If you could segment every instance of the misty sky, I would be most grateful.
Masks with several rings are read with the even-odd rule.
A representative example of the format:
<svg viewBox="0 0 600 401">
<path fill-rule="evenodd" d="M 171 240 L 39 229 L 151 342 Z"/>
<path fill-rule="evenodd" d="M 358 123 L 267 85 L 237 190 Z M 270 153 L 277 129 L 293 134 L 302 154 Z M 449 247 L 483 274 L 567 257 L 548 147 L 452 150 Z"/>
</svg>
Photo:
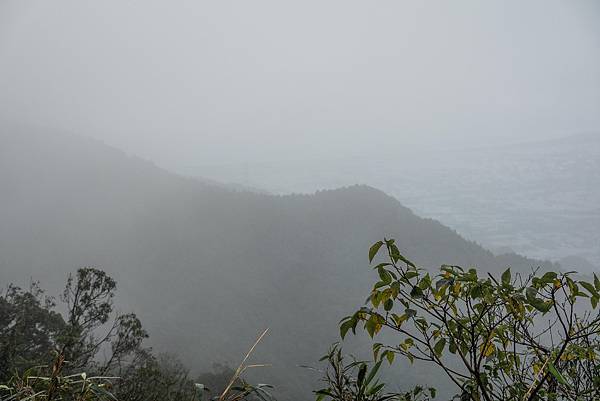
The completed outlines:
<svg viewBox="0 0 600 401">
<path fill-rule="evenodd" d="M 596 1 L 323 1 L 128 1 L 0 1 L 0 119 L 9 124 L 26 124 L 95 136 L 115 146 L 168 165 L 178 161 L 205 163 L 348 154 L 376 149 L 400 147 L 408 143 L 498 143 L 528 138 L 542 139 L 584 132 L 600 132 L 600 3 Z"/>
</svg>

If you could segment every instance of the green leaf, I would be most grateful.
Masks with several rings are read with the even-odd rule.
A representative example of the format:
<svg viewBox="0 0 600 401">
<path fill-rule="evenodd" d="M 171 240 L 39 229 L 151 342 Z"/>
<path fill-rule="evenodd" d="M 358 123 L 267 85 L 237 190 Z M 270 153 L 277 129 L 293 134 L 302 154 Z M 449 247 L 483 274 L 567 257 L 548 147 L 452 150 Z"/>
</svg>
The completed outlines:
<svg viewBox="0 0 600 401">
<path fill-rule="evenodd" d="M 321 400 L 326 396 L 333 397 L 333 395 L 330 391 L 329 389 L 323 389 L 315 391 L 316 392 L 314 393 L 318 395 L 317 400 Z"/>
<path fill-rule="evenodd" d="M 565 378 L 564 377 L 556 368 L 550 361 L 548 364 L 548 369 L 553 376 L 558 380 L 558 382 L 566 386 L 568 386 L 568 384 Z"/>
<path fill-rule="evenodd" d="M 548 272 L 544 274 L 541 279 L 543 282 L 547 284 L 552 282 L 557 278 L 557 274 L 554 272 Z"/>
<path fill-rule="evenodd" d="M 395 353 L 391 351 L 387 351 L 386 356 L 387 359 L 390 365 L 392 365 L 395 357 Z"/>
<path fill-rule="evenodd" d="M 380 350 L 383 345 L 384 344 L 379 343 L 375 343 L 372 347 L 373 351 L 373 357 L 375 361 L 376 359 L 377 361 Z M 386 351 L 387 352 L 386 350 L 384 353 L 384 355 Z M 383 358 L 383 353 L 382 356 Z"/>
<path fill-rule="evenodd" d="M 380 361 L 376 363 L 371 370 L 365 381 L 365 386 L 368 386 L 371 381 L 372 381 L 380 367 L 382 363 L 382 361 Z"/>
<path fill-rule="evenodd" d="M 593 285 L 584 281 L 580 281 L 579 284 L 580 284 L 593 296 L 600 296 Z"/>
<path fill-rule="evenodd" d="M 391 263 L 383 262 L 385 263 L 380 263 L 373 267 L 374 271 L 376 269 L 379 269 L 381 267 L 392 266 L 392 264 Z"/>
<path fill-rule="evenodd" d="M 594 285 L 597 291 L 600 291 L 600 281 L 594 272 Z"/>
<path fill-rule="evenodd" d="M 373 306 L 373 307 L 378 308 L 379 305 L 381 301 L 381 294 L 383 294 L 379 291 L 373 291 L 370 297 L 370 300 Z"/>
<path fill-rule="evenodd" d="M 376 323 L 371 319 L 369 319 L 365 324 L 365 328 L 372 339 L 374 337 L 376 328 Z"/>
<path fill-rule="evenodd" d="M 354 330 L 355 323 L 356 322 L 352 319 L 345 322 L 340 325 L 340 335 L 343 340 L 349 330 L 352 329 Z"/>
<path fill-rule="evenodd" d="M 374 290 L 387 286 L 388 284 L 384 283 L 386 282 L 380 281 L 376 283 L 373 288 Z"/>
<path fill-rule="evenodd" d="M 369 251 L 369 262 L 373 262 L 372 261 L 376 255 L 383 244 L 383 242 L 381 241 L 379 241 L 374 244 L 371 247 Z"/>
<path fill-rule="evenodd" d="M 536 301 L 537 294 L 537 290 L 533 287 L 528 287 L 526 290 L 526 297 L 528 302 L 532 303 Z"/>
<path fill-rule="evenodd" d="M 418 276 L 418 272 L 413 270 L 409 271 L 407 271 L 404 276 L 405 276 L 405 278 L 410 280 L 411 279 Z"/>
<path fill-rule="evenodd" d="M 390 273 L 382 267 L 379 267 L 378 269 L 378 273 L 382 282 L 386 285 L 388 285 L 391 283 L 392 279 L 392 277 Z"/>
<path fill-rule="evenodd" d="M 428 289 L 431 285 L 431 279 L 429 273 L 428 273 L 419 281 L 418 285 L 420 289 L 424 290 Z"/>
<path fill-rule="evenodd" d="M 537 310 L 545 314 L 549 311 L 552 306 L 552 302 L 545 302 L 540 299 L 536 299 L 532 302 L 530 302 L 531 306 L 532 306 Z"/>
<path fill-rule="evenodd" d="M 367 390 L 366 394 L 369 396 L 370 396 L 379 392 L 385 385 L 385 383 L 381 383 L 376 385 Z"/>
<path fill-rule="evenodd" d="M 453 354 L 455 354 L 457 350 L 457 347 L 455 342 L 453 341 L 451 341 L 449 345 L 449 352 Z"/>
<path fill-rule="evenodd" d="M 434 346 L 434 350 L 435 354 L 439 357 L 441 356 L 444 349 L 446 343 L 446 339 L 444 337 L 437 341 L 437 342 Z"/>
<path fill-rule="evenodd" d="M 474 285 L 471 290 L 470 293 L 471 298 L 476 299 L 481 297 L 482 295 L 482 289 L 480 285 Z"/>
<path fill-rule="evenodd" d="M 597 306 L 600 299 L 600 298 L 596 296 L 592 296 L 590 299 L 591 304 L 593 309 L 595 309 Z"/>
<path fill-rule="evenodd" d="M 413 286 L 413 287 L 411 291 L 410 296 L 414 298 L 422 298 L 423 296 L 424 295 L 422 290 L 417 286 Z"/>
<path fill-rule="evenodd" d="M 501 278 L 503 284 L 508 285 L 510 284 L 511 280 L 511 270 L 509 267 L 507 270 L 502 273 Z"/>
<path fill-rule="evenodd" d="M 410 317 L 406 315 L 408 314 L 399 315 L 395 314 L 392 314 L 392 317 L 397 326 L 400 327 L 404 321 L 405 321 Z"/>
</svg>

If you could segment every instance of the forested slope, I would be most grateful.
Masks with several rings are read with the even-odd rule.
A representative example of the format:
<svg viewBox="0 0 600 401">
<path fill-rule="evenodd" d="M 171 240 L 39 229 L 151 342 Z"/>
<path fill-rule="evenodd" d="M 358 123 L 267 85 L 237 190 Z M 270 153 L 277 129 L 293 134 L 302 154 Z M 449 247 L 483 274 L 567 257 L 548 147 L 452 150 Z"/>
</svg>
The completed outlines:
<svg viewBox="0 0 600 401">
<path fill-rule="evenodd" d="M 419 218 L 393 198 L 371 187 L 357 186 L 305 195 L 279 196 L 232 190 L 171 174 L 151 164 L 97 142 L 76 136 L 4 129 L 0 136 L 0 283 L 26 284 L 31 277 L 51 290 L 58 290 L 68 273 L 81 266 L 97 266 L 117 278 L 121 303 L 137 313 L 149 331 L 151 343 L 159 350 L 177 352 L 190 367 L 202 371 L 215 362 L 236 363 L 262 328 L 270 327 L 272 332 L 256 354 L 257 360 L 275 365 L 260 373 L 263 381 L 275 383 L 289 398 L 309 397 L 311 386 L 303 385 L 313 376 L 296 365 L 313 363 L 337 336 L 337 320 L 363 302 L 373 278 L 367 262 L 368 245 L 385 236 L 395 238 L 401 250 L 419 264 L 436 268 L 443 263 L 479 266 L 483 271 L 504 268 L 529 269 L 541 263 L 515 255 L 497 257 L 474 243 L 466 241 L 450 229 L 433 220 Z M 407 373 L 397 384 L 415 379 L 415 372 Z"/>
</svg>

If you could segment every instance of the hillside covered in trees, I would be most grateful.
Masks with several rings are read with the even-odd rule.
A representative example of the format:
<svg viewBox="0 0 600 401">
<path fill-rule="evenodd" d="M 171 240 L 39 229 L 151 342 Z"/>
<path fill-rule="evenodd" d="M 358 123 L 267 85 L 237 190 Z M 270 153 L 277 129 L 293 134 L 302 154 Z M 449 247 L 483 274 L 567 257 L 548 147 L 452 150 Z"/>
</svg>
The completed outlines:
<svg viewBox="0 0 600 401">
<path fill-rule="evenodd" d="M 26 285 L 28 279 L 39 280 L 53 293 L 60 290 L 67 274 L 85 265 L 103 269 L 119 282 L 119 305 L 138 314 L 150 336 L 150 342 L 157 350 L 177 353 L 194 372 L 206 371 L 215 363 L 236 364 L 258 333 L 270 326 L 270 334 L 256 354 L 256 359 L 274 365 L 260 372 L 261 380 L 274 384 L 285 399 L 309 399 L 314 376 L 297 365 L 312 364 L 337 337 L 337 322 L 359 305 L 363 294 L 369 293 L 371 273 L 365 251 L 382 236 L 394 239 L 403 252 L 419 265 L 436 268 L 443 263 L 474 266 L 499 272 L 510 266 L 516 271 L 552 265 L 512 254 L 496 256 L 436 221 L 418 217 L 392 197 L 368 186 L 356 186 L 304 195 L 279 196 L 227 188 L 173 174 L 96 141 L 72 135 L 37 133 L 30 130 L 5 129 L 0 135 L 0 283 Z M 401 366 L 403 386 L 419 382 L 419 370 Z"/>
</svg>

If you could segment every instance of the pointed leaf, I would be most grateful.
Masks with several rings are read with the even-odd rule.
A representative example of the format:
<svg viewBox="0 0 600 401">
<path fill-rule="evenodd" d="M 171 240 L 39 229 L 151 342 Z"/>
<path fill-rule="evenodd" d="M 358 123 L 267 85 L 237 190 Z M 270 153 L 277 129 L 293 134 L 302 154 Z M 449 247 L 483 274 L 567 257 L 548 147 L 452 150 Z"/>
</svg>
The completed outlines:
<svg viewBox="0 0 600 401">
<path fill-rule="evenodd" d="M 424 295 L 422 290 L 417 286 L 413 286 L 413 287 L 410 294 L 412 298 L 422 298 L 423 296 Z"/>
<path fill-rule="evenodd" d="M 444 338 L 439 339 L 437 342 L 434 346 L 434 350 L 435 354 L 439 357 L 441 356 L 446 343 L 446 339 Z"/>
<path fill-rule="evenodd" d="M 582 281 L 578 282 L 593 296 L 600 296 L 595 288 L 592 284 Z"/>
<path fill-rule="evenodd" d="M 390 365 L 392 365 L 395 357 L 395 353 L 391 351 L 389 351 L 386 353 L 386 357 Z"/>
<path fill-rule="evenodd" d="M 366 386 L 372 381 L 380 367 L 382 363 L 382 361 L 380 361 L 375 364 L 367 377 L 365 381 L 365 386 Z"/>
<path fill-rule="evenodd" d="M 568 384 L 565 378 L 564 377 L 556 368 L 550 361 L 548 364 L 548 369 L 553 376 L 558 380 L 558 382 L 566 386 L 568 386 Z"/>
<path fill-rule="evenodd" d="M 376 255 L 383 244 L 383 242 L 381 241 L 379 241 L 374 244 L 371 247 L 369 251 L 369 262 L 373 262 L 372 261 Z"/>
<path fill-rule="evenodd" d="M 511 280 L 511 270 L 509 267 L 507 270 L 502 273 L 501 279 L 503 284 L 508 285 L 510 284 Z"/>
</svg>

